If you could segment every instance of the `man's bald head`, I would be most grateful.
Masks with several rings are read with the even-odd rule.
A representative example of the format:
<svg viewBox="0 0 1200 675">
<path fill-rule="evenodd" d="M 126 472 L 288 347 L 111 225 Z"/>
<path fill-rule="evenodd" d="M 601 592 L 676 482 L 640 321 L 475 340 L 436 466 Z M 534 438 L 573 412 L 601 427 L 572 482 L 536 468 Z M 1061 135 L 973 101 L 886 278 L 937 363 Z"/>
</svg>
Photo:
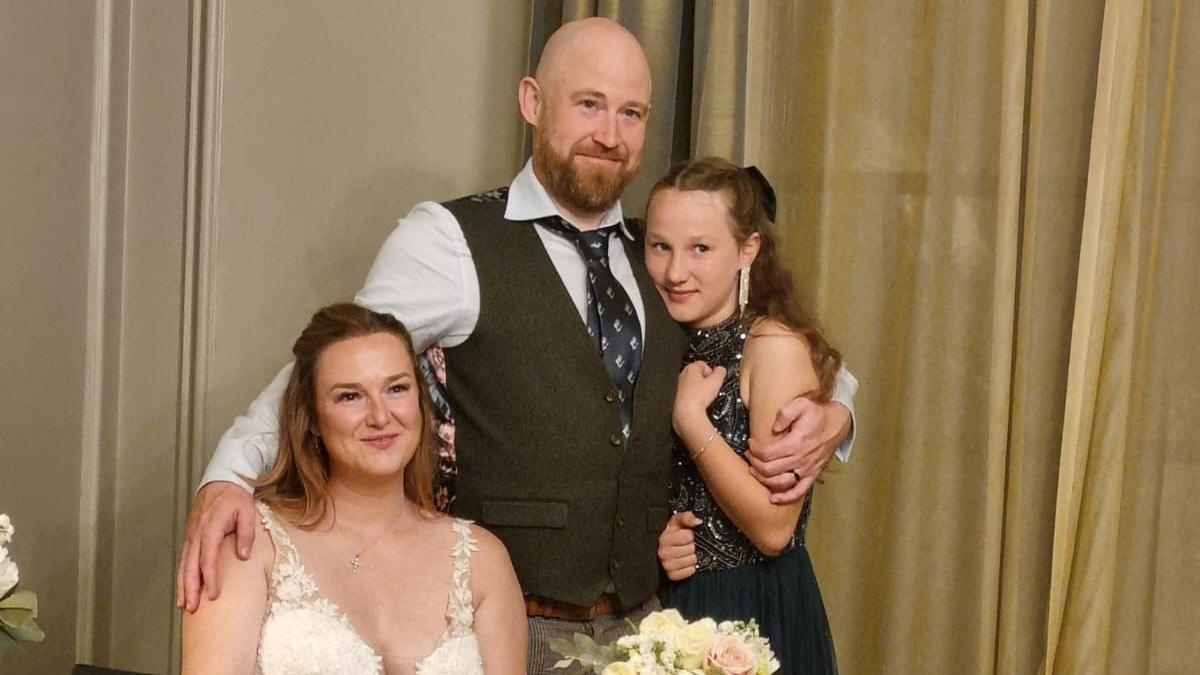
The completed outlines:
<svg viewBox="0 0 1200 675">
<path fill-rule="evenodd" d="M 533 170 L 551 197 L 577 224 L 594 222 L 615 203 L 640 166 L 651 95 L 650 73 L 646 57 L 634 36 L 619 24 L 599 17 L 567 23 L 548 39 L 534 77 L 523 78 L 518 93 L 522 116 L 533 128 Z"/>
<path fill-rule="evenodd" d="M 567 23 L 554 32 L 545 44 L 534 76 L 542 87 L 552 87 L 560 84 L 582 65 L 595 64 L 612 72 L 630 78 L 644 79 L 646 99 L 649 100 L 651 81 L 649 65 L 641 46 L 634 35 L 620 24 L 602 17 L 593 17 Z"/>
</svg>

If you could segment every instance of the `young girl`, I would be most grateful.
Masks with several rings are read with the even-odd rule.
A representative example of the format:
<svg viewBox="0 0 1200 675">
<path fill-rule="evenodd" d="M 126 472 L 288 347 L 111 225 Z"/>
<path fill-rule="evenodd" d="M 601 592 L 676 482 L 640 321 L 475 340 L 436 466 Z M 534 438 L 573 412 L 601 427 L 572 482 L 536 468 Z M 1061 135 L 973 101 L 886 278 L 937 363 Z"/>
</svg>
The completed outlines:
<svg viewBox="0 0 1200 675">
<path fill-rule="evenodd" d="M 751 473 L 743 456 L 750 444 L 770 441 L 775 411 L 803 393 L 824 401 L 831 392 L 841 360 L 799 306 L 791 277 L 777 259 L 776 242 L 770 229 L 774 216 L 774 193 L 757 169 L 745 169 L 711 157 L 676 166 L 653 187 L 648 210 L 644 260 L 673 318 L 694 330 L 678 385 L 673 418 L 678 439 L 674 456 L 673 509 L 678 514 L 669 527 L 694 526 L 695 569 L 673 570 L 662 600 L 689 619 L 755 619 L 781 662 L 781 673 L 836 673 L 834 647 L 821 597 L 804 539 L 811 497 L 790 505 L 771 504 L 769 492 Z"/>
</svg>

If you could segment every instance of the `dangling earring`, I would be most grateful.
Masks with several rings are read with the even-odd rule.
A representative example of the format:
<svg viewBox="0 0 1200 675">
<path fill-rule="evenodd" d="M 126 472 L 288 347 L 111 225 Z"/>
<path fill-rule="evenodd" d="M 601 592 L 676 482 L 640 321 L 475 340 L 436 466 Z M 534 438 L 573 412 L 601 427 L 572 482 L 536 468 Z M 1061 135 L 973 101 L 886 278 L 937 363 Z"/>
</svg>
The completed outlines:
<svg viewBox="0 0 1200 675">
<path fill-rule="evenodd" d="M 749 300 L 750 280 L 750 266 L 747 265 L 740 268 L 738 290 L 738 303 L 740 312 L 744 312 Z"/>
</svg>

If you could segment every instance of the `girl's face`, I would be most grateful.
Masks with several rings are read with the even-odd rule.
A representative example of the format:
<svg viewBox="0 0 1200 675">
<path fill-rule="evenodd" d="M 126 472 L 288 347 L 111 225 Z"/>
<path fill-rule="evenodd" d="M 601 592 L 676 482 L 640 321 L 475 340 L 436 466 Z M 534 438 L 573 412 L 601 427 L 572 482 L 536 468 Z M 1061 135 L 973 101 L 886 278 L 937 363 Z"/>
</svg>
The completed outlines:
<svg viewBox="0 0 1200 675">
<path fill-rule="evenodd" d="M 389 333 L 375 333 L 338 342 L 327 347 L 318 358 L 315 396 L 318 432 L 329 455 L 331 475 L 354 481 L 400 478 L 405 467 L 414 455 L 421 439 L 422 415 L 413 364 L 401 339 Z"/>
<path fill-rule="evenodd" d="M 671 316 L 677 321 L 693 328 L 710 327 L 731 316 L 737 306 L 737 286 L 739 269 L 753 262 L 758 250 L 760 238 L 755 232 L 740 246 L 734 236 L 735 224 L 730 215 L 729 199 L 724 192 L 686 191 L 667 188 L 656 192 L 648 206 L 645 245 L 645 262 Z"/>
</svg>

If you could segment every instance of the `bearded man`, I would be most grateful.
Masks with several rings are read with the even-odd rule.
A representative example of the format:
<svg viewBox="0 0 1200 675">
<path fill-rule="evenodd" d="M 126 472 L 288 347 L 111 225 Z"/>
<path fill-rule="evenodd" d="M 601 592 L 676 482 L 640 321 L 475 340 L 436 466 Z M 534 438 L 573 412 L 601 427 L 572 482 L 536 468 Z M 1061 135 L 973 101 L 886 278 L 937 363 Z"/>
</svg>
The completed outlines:
<svg viewBox="0 0 1200 675">
<path fill-rule="evenodd" d="M 533 156 L 508 187 L 440 204 L 417 204 L 387 238 L 355 302 L 396 316 L 410 329 L 417 351 L 440 345 L 445 355 L 445 395 L 454 416 L 457 466 L 453 512 L 483 524 L 506 544 L 525 595 L 531 636 L 529 672 L 547 672 L 557 659 L 546 647 L 548 637 L 584 632 L 600 642 L 611 641 L 642 613 L 657 608 L 657 540 L 666 523 L 674 389 L 686 343 L 684 331 L 670 319 L 642 263 L 640 245 L 625 225 L 619 196 L 639 170 L 651 97 L 650 69 L 638 41 L 617 23 L 591 18 L 562 26 L 548 41 L 534 76 L 521 79 L 518 94 L 521 115 L 534 129 Z M 288 372 L 286 368 L 221 439 L 193 508 L 179 573 L 179 606 L 195 610 L 202 584 L 213 597 L 219 590 L 213 562 L 221 538 L 236 530 L 238 551 L 249 550 L 255 509 L 239 475 L 260 476 L 274 460 L 278 401 Z M 812 405 L 779 446 L 775 472 L 763 481 L 799 499 L 808 476 L 790 470 L 807 461 L 821 467 L 849 432 L 853 378 L 844 372 L 835 404 Z"/>
</svg>

